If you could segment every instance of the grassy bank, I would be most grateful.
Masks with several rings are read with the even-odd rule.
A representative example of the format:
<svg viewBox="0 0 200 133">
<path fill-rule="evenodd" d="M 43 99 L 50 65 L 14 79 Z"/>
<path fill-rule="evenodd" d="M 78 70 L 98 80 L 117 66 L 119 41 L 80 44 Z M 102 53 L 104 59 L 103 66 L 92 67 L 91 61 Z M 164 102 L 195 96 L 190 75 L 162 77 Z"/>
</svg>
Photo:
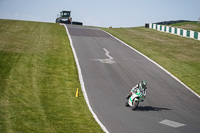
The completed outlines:
<svg viewBox="0 0 200 133">
<path fill-rule="evenodd" d="M 193 39 L 185 38 L 156 31 L 152 29 L 148 29 L 143 27 L 139 27 L 135 28 L 110 28 L 112 29 L 105 28 L 101 28 L 104 30 L 112 34 L 136 49 L 143 53 L 162 66 L 178 78 L 197 93 L 200 94 L 200 85 L 199 87 L 200 75 L 200 41 L 195 40 Z"/>
<path fill-rule="evenodd" d="M 19 21 L 4 20 L 0 20 L 0 97 L 0 133 L 9 132 L 7 133 L 16 132 L 27 133 L 32 132 L 39 133 L 60 132 L 58 133 L 67 132 L 102 132 L 100 126 L 96 123 L 87 106 L 81 92 L 79 98 L 75 98 L 76 87 L 80 90 L 80 86 L 75 62 L 66 33 L 65 28 L 57 24 L 43 23 Z"/>
</svg>

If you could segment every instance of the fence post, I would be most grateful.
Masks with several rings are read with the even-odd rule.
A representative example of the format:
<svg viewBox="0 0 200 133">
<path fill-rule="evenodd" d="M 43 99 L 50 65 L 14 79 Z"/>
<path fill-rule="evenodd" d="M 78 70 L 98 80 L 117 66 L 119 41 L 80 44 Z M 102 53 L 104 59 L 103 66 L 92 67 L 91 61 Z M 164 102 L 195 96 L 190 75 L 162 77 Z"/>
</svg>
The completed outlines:
<svg viewBox="0 0 200 133">
<path fill-rule="evenodd" d="M 186 37 L 187 37 L 187 30 L 183 30 L 183 36 Z"/>
<path fill-rule="evenodd" d="M 195 31 L 194 34 L 194 38 L 197 39 L 198 39 L 198 32 Z"/>
<path fill-rule="evenodd" d="M 171 27 L 169 27 L 169 33 L 171 33 L 172 29 L 171 31 Z"/>
<path fill-rule="evenodd" d="M 198 32 L 198 40 L 200 40 L 200 32 Z"/>
<path fill-rule="evenodd" d="M 177 34 L 177 28 L 175 28 L 175 32 L 173 33 Z"/>
</svg>

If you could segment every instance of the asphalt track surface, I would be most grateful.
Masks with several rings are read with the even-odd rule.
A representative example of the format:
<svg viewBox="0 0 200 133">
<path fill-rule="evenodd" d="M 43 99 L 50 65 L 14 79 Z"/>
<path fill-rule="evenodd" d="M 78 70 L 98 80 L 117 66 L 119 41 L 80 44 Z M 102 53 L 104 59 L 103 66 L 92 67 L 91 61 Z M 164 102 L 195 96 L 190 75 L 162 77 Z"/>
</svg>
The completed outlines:
<svg viewBox="0 0 200 133">
<path fill-rule="evenodd" d="M 77 56 L 80 66 L 87 94 L 91 107 L 101 122 L 109 132 L 116 133 L 129 133 L 133 132 L 148 133 L 200 133 L 200 99 L 184 86 L 156 65 L 143 56 L 128 47 L 106 33 L 96 28 L 83 27 L 81 26 L 67 25 Z M 125 107 L 125 96 L 130 92 L 131 88 L 142 80 L 146 80 L 148 89 L 147 96 L 144 102 L 140 103 L 138 109 L 132 111 L 130 107 Z"/>
</svg>

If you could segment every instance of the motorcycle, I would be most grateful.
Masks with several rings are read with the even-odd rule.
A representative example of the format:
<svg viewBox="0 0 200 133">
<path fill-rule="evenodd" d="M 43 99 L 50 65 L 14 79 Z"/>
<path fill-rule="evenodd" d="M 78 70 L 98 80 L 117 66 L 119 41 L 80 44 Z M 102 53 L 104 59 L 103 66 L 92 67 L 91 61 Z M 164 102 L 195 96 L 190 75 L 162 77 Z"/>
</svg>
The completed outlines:
<svg viewBox="0 0 200 133">
<path fill-rule="evenodd" d="M 131 96 L 129 96 L 129 93 L 126 98 L 127 100 L 125 104 L 128 108 L 130 106 L 132 110 L 134 110 L 138 107 L 139 103 L 139 102 L 143 102 L 145 98 L 145 97 L 144 93 L 141 93 L 140 89 L 137 89 L 134 93 L 133 92 Z"/>
</svg>

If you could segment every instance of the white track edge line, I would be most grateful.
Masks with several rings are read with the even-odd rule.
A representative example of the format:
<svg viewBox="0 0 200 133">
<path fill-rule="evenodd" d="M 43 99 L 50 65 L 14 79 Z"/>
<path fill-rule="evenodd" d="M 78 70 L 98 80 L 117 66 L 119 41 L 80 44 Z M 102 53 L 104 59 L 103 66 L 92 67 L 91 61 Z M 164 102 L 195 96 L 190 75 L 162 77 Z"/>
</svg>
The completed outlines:
<svg viewBox="0 0 200 133">
<path fill-rule="evenodd" d="M 87 94 L 84 83 L 82 74 L 81 70 L 77 56 L 75 49 L 73 45 L 73 43 L 67 27 L 67 26 L 63 24 L 61 25 L 64 25 L 65 28 L 68 36 L 69 38 L 70 43 L 74 56 L 78 71 L 79 75 L 79 78 L 83 94 L 89 109 L 92 114 L 94 118 L 100 126 L 104 132 L 109 133 L 105 126 L 104 126 L 98 118 L 97 115 L 96 115 L 91 107 Z"/>
<path fill-rule="evenodd" d="M 120 42 L 133 50 L 143 56 L 150 61 L 156 65 L 168 74 L 180 83 L 194 94 L 199 98 L 200 98 L 200 96 L 190 88 L 181 81 L 176 77 L 164 68 L 154 61 L 142 53 L 132 47 L 119 39 L 111 34 L 101 29 L 100 30 L 106 33 Z"/>
</svg>

